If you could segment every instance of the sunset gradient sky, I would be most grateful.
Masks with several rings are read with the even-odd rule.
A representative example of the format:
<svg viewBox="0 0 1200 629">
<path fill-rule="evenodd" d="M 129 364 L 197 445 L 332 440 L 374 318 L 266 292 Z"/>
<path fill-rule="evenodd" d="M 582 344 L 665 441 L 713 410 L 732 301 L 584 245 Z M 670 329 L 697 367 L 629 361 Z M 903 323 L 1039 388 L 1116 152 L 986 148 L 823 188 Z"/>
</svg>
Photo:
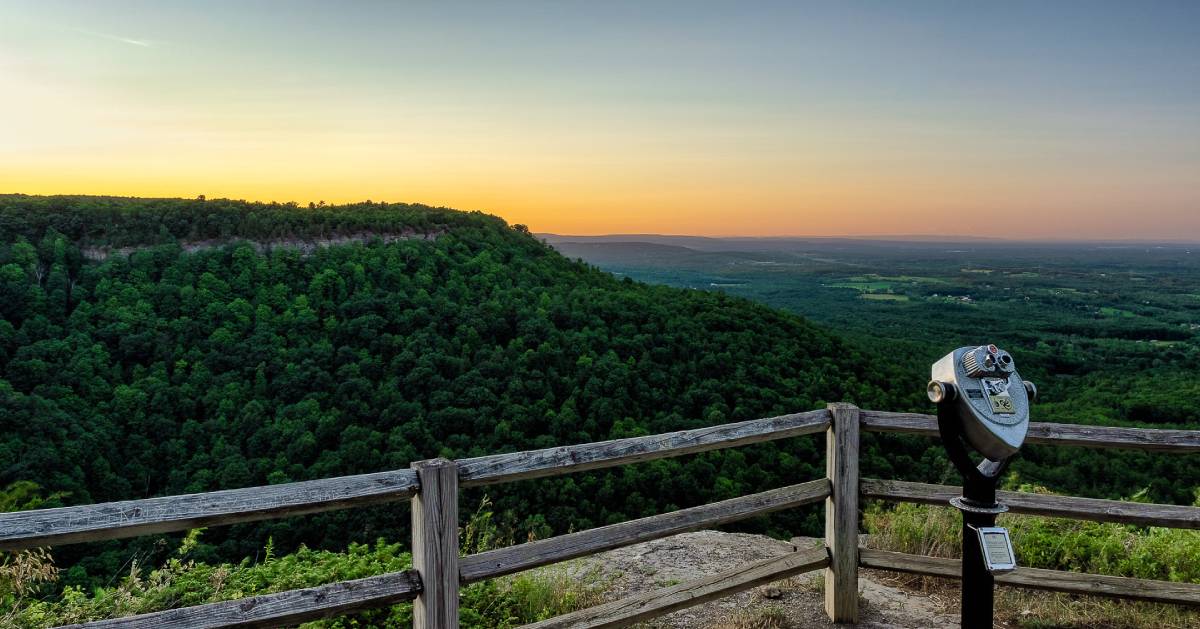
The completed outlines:
<svg viewBox="0 0 1200 629">
<path fill-rule="evenodd" d="M 1051 238 L 1200 238 L 1200 2 L 854 2 L 478 2 L 19 2 L 0 0 L 0 192 L 105 194 L 341 202 L 367 199 L 416 202 L 488 211 L 540 231 L 583 234 L 645 232 L 729 235 L 949 234 Z"/>
</svg>

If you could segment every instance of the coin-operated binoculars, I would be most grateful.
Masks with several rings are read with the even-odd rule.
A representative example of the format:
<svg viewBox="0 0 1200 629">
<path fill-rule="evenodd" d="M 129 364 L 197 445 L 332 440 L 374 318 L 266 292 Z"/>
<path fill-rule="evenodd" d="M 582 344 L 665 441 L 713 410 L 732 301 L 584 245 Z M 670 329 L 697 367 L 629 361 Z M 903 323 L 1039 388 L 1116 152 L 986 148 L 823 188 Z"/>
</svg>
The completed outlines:
<svg viewBox="0 0 1200 629">
<path fill-rule="evenodd" d="M 949 501 L 963 513 L 961 622 L 964 629 L 992 628 L 994 575 L 1012 571 L 1017 566 L 1007 529 L 995 526 L 996 515 L 1008 509 L 996 501 L 996 489 L 999 477 L 1024 441 L 1028 428 L 1030 402 L 1036 398 L 1036 386 L 1018 376 L 1012 356 L 994 345 L 958 348 L 933 364 L 928 391 L 929 399 L 936 403 L 939 429 L 944 448 L 964 479 L 962 496 Z M 972 450 L 984 456 L 977 465 L 972 458 Z"/>
</svg>

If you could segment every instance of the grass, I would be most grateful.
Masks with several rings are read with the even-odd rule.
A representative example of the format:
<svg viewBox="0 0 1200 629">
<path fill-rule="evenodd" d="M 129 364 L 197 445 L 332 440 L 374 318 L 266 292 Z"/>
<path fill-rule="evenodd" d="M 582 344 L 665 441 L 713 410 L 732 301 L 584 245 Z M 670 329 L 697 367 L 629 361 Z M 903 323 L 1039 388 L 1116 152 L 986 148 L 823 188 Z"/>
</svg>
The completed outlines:
<svg viewBox="0 0 1200 629">
<path fill-rule="evenodd" d="M 997 523 L 1010 529 L 1020 565 L 1044 568 L 1193 583 L 1200 583 L 1200 532 L 1152 527 L 1141 527 L 1028 516 L 1004 515 Z M 996 618 L 1007 626 L 1037 629 L 1052 627 L 1104 627 L 1169 629 L 1200 626 L 1200 612 L 1178 606 L 1002 588 L 997 589 Z M 875 503 L 863 513 L 870 547 L 893 551 L 942 557 L 961 557 L 961 517 L 950 508 L 908 504 L 885 507 Z M 956 580 L 904 575 L 894 578 L 899 586 L 941 593 L 959 588 Z"/>
<path fill-rule="evenodd" d="M 1009 626 L 1025 629 L 1089 629 L 1101 627 L 1111 629 L 1188 629 L 1200 626 L 1200 613 L 1175 606 L 1045 592 L 999 588 L 996 593 L 997 619 Z"/>
<path fill-rule="evenodd" d="M 782 607 L 774 605 L 754 609 L 737 611 L 728 618 L 720 620 L 712 625 L 713 629 L 784 629 L 790 626 L 787 616 Z"/>
<path fill-rule="evenodd" d="M 945 284 L 949 284 L 950 281 L 940 278 L 925 276 L 899 275 L 893 276 L 877 274 L 872 273 L 848 278 L 849 282 L 876 282 L 880 281 L 891 282 L 914 283 Z"/>
<path fill-rule="evenodd" d="M 514 624 L 523 624 L 547 619 L 552 617 L 601 604 L 609 585 L 607 581 L 601 578 L 598 568 L 584 568 L 581 562 L 570 562 L 538 569 L 500 580 L 499 590 L 510 603 L 515 613 L 513 617 Z"/>
<path fill-rule="evenodd" d="M 863 293 L 862 297 L 869 299 L 897 301 L 908 301 L 907 297 L 903 295 L 890 296 L 893 292 L 897 284 L 906 284 L 910 285 L 923 284 L 946 285 L 952 283 L 947 280 L 931 277 L 903 275 L 893 276 L 888 276 L 876 274 L 868 274 L 849 277 L 841 281 L 823 285 L 828 288 L 846 288 L 856 290 Z M 874 298 L 870 295 L 881 295 Z"/>
<path fill-rule="evenodd" d="M 785 593 L 804 593 L 810 595 L 821 596 L 823 591 L 823 572 L 818 572 L 814 575 L 802 575 L 790 577 L 759 588 L 752 599 L 754 604 L 739 608 L 705 626 L 715 629 L 779 629 L 796 626 L 793 619 L 789 619 L 785 606 L 789 603 L 781 598 Z M 768 590 L 774 590 L 777 595 L 771 596 L 764 593 Z"/>
</svg>

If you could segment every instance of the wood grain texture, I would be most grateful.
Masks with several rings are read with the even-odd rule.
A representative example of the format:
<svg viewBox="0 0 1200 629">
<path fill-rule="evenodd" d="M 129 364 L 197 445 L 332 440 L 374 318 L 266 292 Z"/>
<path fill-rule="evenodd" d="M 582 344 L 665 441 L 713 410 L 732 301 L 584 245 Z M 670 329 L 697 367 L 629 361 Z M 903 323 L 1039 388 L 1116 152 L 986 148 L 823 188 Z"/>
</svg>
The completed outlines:
<svg viewBox="0 0 1200 629">
<path fill-rule="evenodd" d="M 1036 422 L 1031 422 L 1025 443 L 1083 447 L 1131 449 L 1175 453 L 1200 453 L 1200 430 L 1151 429 Z M 894 432 L 915 434 L 931 437 L 938 437 L 936 416 L 922 414 L 875 411 L 862 411 L 863 430 L 874 432 Z"/>
<path fill-rule="evenodd" d="M 860 414 L 861 427 L 862 431 L 888 433 L 904 433 L 937 438 L 939 433 L 936 417 L 932 415 L 922 414 L 866 410 L 862 410 Z"/>
<path fill-rule="evenodd" d="M 459 622 L 459 579 L 458 506 L 458 471 L 455 462 L 442 458 L 413 463 L 421 487 L 414 497 L 412 507 L 412 552 L 413 566 L 420 576 L 422 588 L 415 602 L 413 612 L 413 629 L 457 629 Z"/>
<path fill-rule="evenodd" d="M 737 593 L 760 585 L 821 568 L 829 563 L 825 548 L 810 550 L 795 552 L 779 557 L 753 563 L 729 571 L 666 588 L 630 597 L 525 626 L 529 629 L 587 628 L 591 629 L 624 627 L 678 610 Z"/>
<path fill-rule="evenodd" d="M 731 522 L 766 513 L 818 502 L 829 494 L 828 480 L 821 479 L 810 482 L 630 521 L 476 554 L 463 558 L 461 566 L 461 581 L 465 584 L 611 549 Z"/>
<path fill-rule="evenodd" d="M 1014 513 L 1106 522 L 1188 529 L 1200 529 L 1200 507 L 1155 504 L 1007 491 L 997 491 L 997 499 Z M 861 496 L 868 498 L 947 506 L 950 498 L 961 495 L 961 487 L 911 482 L 874 479 L 862 479 L 860 484 Z"/>
<path fill-rule="evenodd" d="M 394 471 L 204 493 L 0 514 L 0 550 L 7 550 L 113 539 L 299 515 L 407 499 L 417 487 L 415 472 L 409 470 Z"/>
<path fill-rule="evenodd" d="M 459 461 L 461 486 L 466 487 L 542 477 L 678 456 L 821 432 L 828 424 L 830 415 L 827 409 L 655 435 L 465 459 Z"/>
<path fill-rule="evenodd" d="M 826 500 L 825 543 L 830 555 L 830 562 L 825 571 L 824 588 L 825 609 L 831 620 L 838 623 L 858 623 L 858 549 L 860 410 L 852 404 L 830 404 L 832 424 L 827 431 L 827 477 L 830 483 L 831 494 Z"/>
<path fill-rule="evenodd" d="M 1031 423 L 1026 442 L 1033 444 L 1050 444 L 1062 446 L 1080 446 L 1084 447 L 1132 449 L 1173 453 L 1200 453 L 1200 430 L 1151 429 L 1052 423 Z"/>
<path fill-rule="evenodd" d="M 113 539 L 293 516 L 408 499 L 417 486 L 416 473 L 410 469 L 223 491 L 0 514 L 0 551 Z M 460 462 L 460 476 L 466 485 L 480 485 L 569 473 L 820 432 L 828 425 L 829 412 L 821 410 L 685 431 L 596 443 L 466 459 Z"/>
<path fill-rule="evenodd" d="M 362 610 L 387 606 L 414 599 L 421 587 L 417 572 L 410 570 L 327 585 L 210 604 L 68 626 L 74 628 L 101 629 L 205 629 L 221 627 L 281 627 Z"/>
<path fill-rule="evenodd" d="M 1166 603 L 1200 606 L 1200 584 L 1179 583 L 1021 567 L 1011 573 L 996 576 L 996 584 L 1005 586 Z M 869 549 L 860 549 L 860 560 L 862 567 L 960 579 L 961 560 L 929 557 Z"/>
</svg>

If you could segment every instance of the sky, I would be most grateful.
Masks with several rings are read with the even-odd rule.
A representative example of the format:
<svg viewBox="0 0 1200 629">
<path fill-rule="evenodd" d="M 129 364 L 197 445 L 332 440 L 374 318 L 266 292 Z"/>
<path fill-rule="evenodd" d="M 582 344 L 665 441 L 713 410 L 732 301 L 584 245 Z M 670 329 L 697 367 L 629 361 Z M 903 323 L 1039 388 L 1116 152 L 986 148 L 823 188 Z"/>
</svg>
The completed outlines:
<svg viewBox="0 0 1200 629">
<path fill-rule="evenodd" d="M 485 211 L 538 231 L 575 234 L 652 233 L 760 236 L 946 234 L 1019 238 L 1200 240 L 1200 2 L 1137 2 L 637 2 L 74 2 L 0 0 L 0 192 L 227 198 L 302 202 L 400 201 Z"/>
</svg>

